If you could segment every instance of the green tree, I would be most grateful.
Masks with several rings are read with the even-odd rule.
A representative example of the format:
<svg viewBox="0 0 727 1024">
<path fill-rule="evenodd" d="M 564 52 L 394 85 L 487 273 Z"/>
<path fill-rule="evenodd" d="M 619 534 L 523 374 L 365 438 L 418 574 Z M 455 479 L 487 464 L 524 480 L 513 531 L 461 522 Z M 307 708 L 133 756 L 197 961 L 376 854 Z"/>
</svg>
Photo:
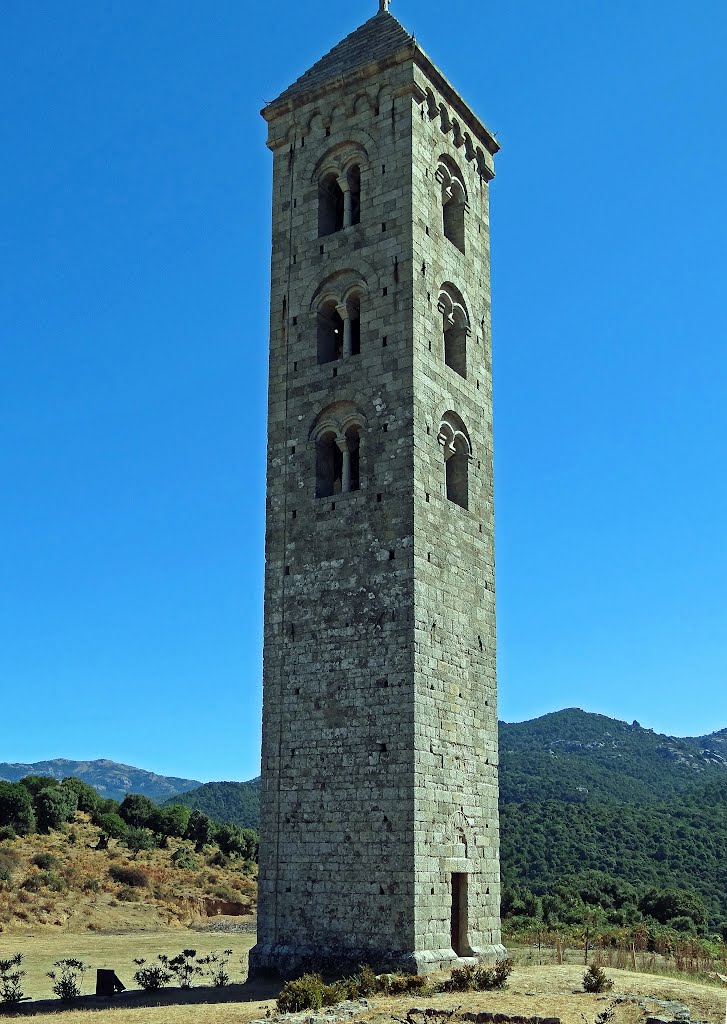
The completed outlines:
<svg viewBox="0 0 727 1024">
<path fill-rule="evenodd" d="M 200 811 L 194 810 L 191 815 L 184 837 L 194 842 L 197 850 L 201 851 L 204 846 L 212 841 L 215 829 L 212 821 L 207 815 Z"/>
<path fill-rule="evenodd" d="M 153 835 L 148 829 L 132 826 L 128 830 L 123 840 L 124 843 L 136 858 L 141 851 L 152 849 L 157 845 Z"/>
<path fill-rule="evenodd" d="M 184 837 L 192 813 L 190 808 L 185 806 L 172 804 L 161 808 L 157 808 L 149 826 L 155 831 L 164 836 L 179 838 Z"/>
<path fill-rule="evenodd" d="M 35 800 L 35 808 L 39 831 L 45 833 L 53 829 L 59 829 L 63 824 L 72 819 L 77 809 L 77 799 L 74 792 L 56 785 L 40 791 Z"/>
<path fill-rule="evenodd" d="M 56 788 L 59 784 L 57 780 L 51 777 L 35 775 L 30 775 L 20 779 L 19 784 L 25 787 L 30 793 L 33 801 L 43 789 Z"/>
<path fill-rule="evenodd" d="M 127 794 L 119 807 L 118 812 L 130 827 L 143 828 L 150 828 L 157 811 L 156 805 L 146 796 L 137 794 Z"/>
<path fill-rule="evenodd" d="M 229 856 L 236 856 L 246 859 L 252 859 L 255 855 L 258 843 L 257 833 L 249 829 L 242 829 L 232 823 L 224 823 L 217 828 L 214 834 L 214 840 L 218 845 L 223 853 Z"/>
<path fill-rule="evenodd" d="M 61 784 L 62 789 L 75 793 L 77 801 L 77 810 L 91 814 L 95 813 L 101 806 L 101 798 L 97 791 L 87 783 L 80 779 L 75 777 L 68 777 L 63 780 Z"/>
<path fill-rule="evenodd" d="M 11 828 L 20 835 L 28 835 L 36 830 L 36 819 L 29 790 L 25 787 L 18 783 L 0 782 L 0 825 Z"/>
<path fill-rule="evenodd" d="M 116 813 L 102 813 L 94 814 L 92 821 L 98 827 L 111 839 L 123 840 L 128 832 L 128 827 L 125 821 Z"/>
</svg>

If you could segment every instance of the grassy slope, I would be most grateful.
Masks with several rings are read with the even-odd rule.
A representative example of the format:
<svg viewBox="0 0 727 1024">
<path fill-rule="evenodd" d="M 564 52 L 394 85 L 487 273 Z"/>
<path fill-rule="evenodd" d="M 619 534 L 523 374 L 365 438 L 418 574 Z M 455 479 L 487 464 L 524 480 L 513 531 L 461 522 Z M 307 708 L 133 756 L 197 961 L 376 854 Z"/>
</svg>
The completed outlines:
<svg viewBox="0 0 727 1024">
<path fill-rule="evenodd" d="M 11 882 L 0 882 L 0 932 L 43 929 L 102 930 L 121 928 L 156 928 L 166 925 L 178 926 L 205 914 L 204 900 L 219 899 L 244 904 L 253 912 L 256 904 L 256 887 L 253 879 L 244 874 L 241 866 L 209 867 L 200 854 L 196 870 L 179 869 L 171 863 L 171 856 L 182 841 L 170 840 L 169 849 L 143 852 L 134 861 L 124 848 L 113 842 L 108 852 L 94 850 L 100 831 L 81 817 L 69 828 L 77 840 L 71 844 L 66 831 L 0 843 L 0 859 L 13 864 Z M 148 887 L 135 888 L 119 884 L 110 877 L 109 869 L 114 865 L 142 868 L 148 877 Z M 48 876 L 32 863 L 32 858 L 45 852 L 57 859 Z"/>
</svg>

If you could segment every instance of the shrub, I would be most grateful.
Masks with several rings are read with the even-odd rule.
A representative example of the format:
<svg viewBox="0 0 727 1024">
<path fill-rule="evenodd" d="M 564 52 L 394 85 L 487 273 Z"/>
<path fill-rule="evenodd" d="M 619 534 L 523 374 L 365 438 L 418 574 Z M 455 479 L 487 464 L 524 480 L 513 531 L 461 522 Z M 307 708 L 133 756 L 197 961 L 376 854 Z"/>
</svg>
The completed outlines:
<svg viewBox="0 0 727 1024">
<path fill-rule="evenodd" d="M 2 850 L 0 853 L 0 881 L 11 882 L 16 871 L 20 863 L 20 857 L 15 851 L 9 850 Z"/>
<path fill-rule="evenodd" d="M 135 973 L 133 977 L 136 984 L 145 991 L 156 991 L 169 984 L 171 978 L 171 974 L 166 968 L 161 965 L 147 965 L 145 959 L 135 959 L 134 962 L 139 968 Z"/>
<path fill-rule="evenodd" d="M 112 880 L 129 887 L 144 888 L 149 886 L 149 878 L 143 868 L 113 864 L 109 868 L 109 874 Z"/>
<path fill-rule="evenodd" d="M 54 892 L 63 892 L 67 890 L 68 886 L 66 879 L 55 871 L 39 871 L 37 877 L 41 888 L 47 888 Z"/>
<path fill-rule="evenodd" d="M 276 1006 L 279 1013 L 294 1013 L 310 1009 L 317 1011 L 323 1006 L 325 986 L 322 977 L 318 974 L 307 974 L 298 979 L 286 982 L 277 998 Z"/>
<path fill-rule="evenodd" d="M 501 989 L 505 987 L 513 968 L 513 961 L 509 959 L 499 960 L 493 967 L 488 967 L 483 964 L 478 965 L 475 974 L 475 986 L 477 990 L 482 991 Z"/>
<path fill-rule="evenodd" d="M 63 1002 L 72 1002 L 81 995 L 81 987 L 84 975 L 88 968 L 82 961 L 68 957 L 53 964 L 57 971 L 48 972 L 46 976 L 54 982 L 52 989 L 55 995 Z"/>
<path fill-rule="evenodd" d="M 360 996 L 366 997 L 374 994 L 377 990 L 378 986 L 376 974 L 369 964 L 365 964 L 360 966 L 359 970 L 354 980 Z"/>
<path fill-rule="evenodd" d="M 482 963 L 452 969 L 450 980 L 443 982 L 442 990 L 451 992 L 480 991 L 486 991 L 504 988 L 513 967 L 512 960 L 499 960 L 494 966 L 489 967 Z"/>
<path fill-rule="evenodd" d="M 23 953 L 17 953 L 11 958 L 4 960 L 0 960 L 0 1004 L 17 1004 L 25 999 L 22 989 L 22 978 L 25 977 L 26 972 L 20 969 L 23 961 Z"/>
<path fill-rule="evenodd" d="M 197 858 L 189 847 L 185 846 L 180 846 L 174 853 L 171 858 L 172 863 L 176 868 L 191 870 L 198 870 L 200 865 Z"/>
<path fill-rule="evenodd" d="M 203 972 L 196 960 L 196 949 L 186 949 L 172 959 L 164 955 L 160 955 L 159 959 L 163 966 L 171 972 L 182 988 L 191 988 L 194 976 L 202 976 Z"/>
<path fill-rule="evenodd" d="M 7 841 L 14 841 L 17 837 L 17 833 L 13 827 L 9 825 L 0 826 L 0 842 Z"/>
<path fill-rule="evenodd" d="M 392 995 L 408 993 L 420 993 L 427 989 L 428 985 L 427 979 L 421 976 L 395 974 L 385 976 L 385 980 L 377 979 L 380 990 Z"/>
<path fill-rule="evenodd" d="M 118 899 L 123 902 L 139 902 L 140 898 L 141 898 L 138 890 L 130 886 L 122 886 L 118 894 Z"/>
<path fill-rule="evenodd" d="M 206 974 L 209 976 L 211 985 L 215 987 L 223 987 L 229 984 L 231 979 L 226 969 L 233 951 L 228 949 L 219 954 L 215 953 L 211 953 L 207 956 L 199 960 L 199 964 L 207 968 Z"/>
<path fill-rule="evenodd" d="M 32 859 L 32 863 L 39 868 L 45 870 L 50 870 L 57 866 L 59 860 L 51 854 L 46 852 L 36 854 Z"/>
<path fill-rule="evenodd" d="M 609 979 L 601 967 L 595 964 L 591 964 L 583 977 L 583 987 L 585 992 L 596 993 L 601 993 L 609 991 L 613 988 L 613 981 Z"/>
</svg>

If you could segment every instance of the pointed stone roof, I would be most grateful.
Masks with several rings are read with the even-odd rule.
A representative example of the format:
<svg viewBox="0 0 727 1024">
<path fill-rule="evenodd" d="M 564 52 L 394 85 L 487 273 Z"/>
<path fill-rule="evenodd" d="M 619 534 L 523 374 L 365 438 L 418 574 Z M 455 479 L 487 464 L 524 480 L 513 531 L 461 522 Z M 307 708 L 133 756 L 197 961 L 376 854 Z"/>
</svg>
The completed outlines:
<svg viewBox="0 0 727 1024">
<path fill-rule="evenodd" d="M 388 11 L 383 9 L 340 42 L 277 98 L 273 104 L 294 99 L 331 81 L 347 75 L 368 64 L 385 60 L 391 57 L 404 47 L 414 42 L 413 38 Z"/>
</svg>

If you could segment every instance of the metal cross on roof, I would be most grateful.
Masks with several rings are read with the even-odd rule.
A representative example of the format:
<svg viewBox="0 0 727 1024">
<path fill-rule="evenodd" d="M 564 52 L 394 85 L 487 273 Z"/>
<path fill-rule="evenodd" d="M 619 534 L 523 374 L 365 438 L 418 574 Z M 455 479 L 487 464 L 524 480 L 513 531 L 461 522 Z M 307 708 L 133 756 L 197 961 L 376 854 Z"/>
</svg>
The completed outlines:
<svg viewBox="0 0 727 1024">
<path fill-rule="evenodd" d="M 384 12 L 388 11 L 390 4 L 390 0 L 379 0 L 379 12 Z"/>
</svg>

